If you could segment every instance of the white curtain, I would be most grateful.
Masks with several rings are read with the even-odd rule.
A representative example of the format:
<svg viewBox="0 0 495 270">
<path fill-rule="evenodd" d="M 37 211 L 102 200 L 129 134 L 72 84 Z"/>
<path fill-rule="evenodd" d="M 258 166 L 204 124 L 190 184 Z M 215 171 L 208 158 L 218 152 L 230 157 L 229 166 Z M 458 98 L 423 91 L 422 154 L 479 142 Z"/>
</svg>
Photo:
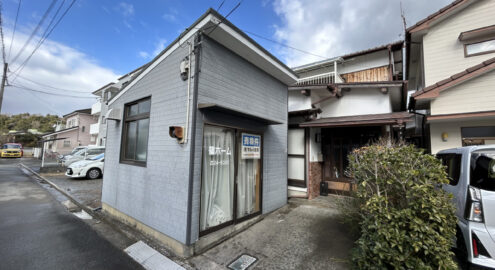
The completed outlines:
<svg viewBox="0 0 495 270">
<path fill-rule="evenodd" d="M 231 220 L 233 219 L 233 203 L 234 181 L 234 131 L 230 129 L 210 126 L 205 126 L 204 132 L 203 155 L 201 199 L 200 230 L 204 230 Z"/>
<path fill-rule="evenodd" d="M 237 209 L 237 217 L 239 218 L 255 212 L 259 210 L 256 204 L 256 186 L 260 184 L 258 182 L 259 176 L 259 159 L 242 159 L 239 157 L 238 175 L 237 188 L 237 202 L 238 200 Z"/>
</svg>

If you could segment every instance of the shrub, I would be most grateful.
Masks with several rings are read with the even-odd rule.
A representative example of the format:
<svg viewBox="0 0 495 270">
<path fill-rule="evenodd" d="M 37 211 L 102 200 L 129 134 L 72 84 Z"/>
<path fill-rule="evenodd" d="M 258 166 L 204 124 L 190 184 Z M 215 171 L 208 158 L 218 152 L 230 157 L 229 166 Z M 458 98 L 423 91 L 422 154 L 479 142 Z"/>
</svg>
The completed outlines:
<svg viewBox="0 0 495 270">
<path fill-rule="evenodd" d="M 357 211 L 360 235 L 352 254 L 352 260 L 355 266 L 360 269 L 457 269 L 451 249 L 455 235 L 456 218 L 450 196 L 439 187 L 441 183 L 448 183 L 446 172 L 442 164 L 433 156 L 427 154 L 411 145 L 397 145 L 387 146 L 384 142 L 354 150 L 349 156 L 349 172 L 356 182 L 357 186 L 355 194 L 358 207 Z"/>
</svg>

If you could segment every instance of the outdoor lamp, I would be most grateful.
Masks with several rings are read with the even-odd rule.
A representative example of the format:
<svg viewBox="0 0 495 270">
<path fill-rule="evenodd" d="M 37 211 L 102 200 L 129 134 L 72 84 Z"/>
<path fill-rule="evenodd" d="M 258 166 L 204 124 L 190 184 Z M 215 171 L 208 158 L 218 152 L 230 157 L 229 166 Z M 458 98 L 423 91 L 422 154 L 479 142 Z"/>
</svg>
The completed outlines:
<svg viewBox="0 0 495 270">
<path fill-rule="evenodd" d="M 448 140 L 448 133 L 447 132 L 443 132 L 441 135 L 442 141 L 445 142 Z"/>
</svg>

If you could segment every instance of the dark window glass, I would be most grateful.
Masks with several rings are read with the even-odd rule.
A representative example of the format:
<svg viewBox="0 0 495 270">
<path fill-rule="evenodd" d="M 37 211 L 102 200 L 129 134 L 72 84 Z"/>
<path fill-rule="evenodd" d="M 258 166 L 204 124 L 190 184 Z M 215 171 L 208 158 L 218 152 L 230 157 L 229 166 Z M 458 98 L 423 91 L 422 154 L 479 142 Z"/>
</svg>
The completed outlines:
<svg viewBox="0 0 495 270">
<path fill-rule="evenodd" d="M 481 151 L 473 153 L 471 157 L 470 181 L 470 185 L 481 189 L 491 191 L 495 191 L 495 149 L 490 151 Z"/>
<path fill-rule="evenodd" d="M 138 164 L 145 164 L 147 157 L 147 152 L 149 128 L 149 115 L 151 104 L 150 97 L 139 101 L 128 104 L 125 107 L 125 112 L 123 136 L 121 152 L 121 160 Z"/>
<path fill-rule="evenodd" d="M 446 166 L 447 174 L 450 182 L 449 184 L 454 186 L 458 184 L 460 176 L 461 170 L 461 165 L 462 155 L 460 154 L 441 154 L 436 156 L 441 159 L 443 165 Z"/>
</svg>

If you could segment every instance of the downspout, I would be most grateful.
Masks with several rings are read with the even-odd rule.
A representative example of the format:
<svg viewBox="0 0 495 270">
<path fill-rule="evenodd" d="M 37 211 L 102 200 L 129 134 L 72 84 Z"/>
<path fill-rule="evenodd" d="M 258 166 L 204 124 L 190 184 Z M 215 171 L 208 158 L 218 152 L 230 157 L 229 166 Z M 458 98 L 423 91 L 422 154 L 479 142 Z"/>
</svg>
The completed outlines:
<svg viewBox="0 0 495 270">
<path fill-rule="evenodd" d="M 193 44 L 189 41 L 188 40 L 189 48 L 188 58 L 189 64 L 188 62 L 189 69 L 188 73 L 187 92 L 187 96 L 186 115 L 186 121 L 184 133 L 184 140 L 180 143 L 186 144 L 188 140 L 188 134 L 190 115 L 190 97 L 191 79 L 191 75 L 190 68 L 191 58 L 192 48 Z"/>
<path fill-rule="evenodd" d="M 196 125 L 197 110 L 198 94 L 199 82 L 201 42 L 201 33 L 198 33 L 194 41 L 194 52 L 195 56 L 194 65 L 194 79 L 192 107 L 193 106 L 191 117 L 192 119 L 191 132 L 189 170 L 188 196 L 187 205 L 186 243 L 186 245 L 191 245 L 191 235 L 192 227 L 191 229 L 192 209 L 193 183 L 194 179 L 194 170 L 195 166 L 194 162 L 195 158 L 195 147 Z"/>
</svg>

